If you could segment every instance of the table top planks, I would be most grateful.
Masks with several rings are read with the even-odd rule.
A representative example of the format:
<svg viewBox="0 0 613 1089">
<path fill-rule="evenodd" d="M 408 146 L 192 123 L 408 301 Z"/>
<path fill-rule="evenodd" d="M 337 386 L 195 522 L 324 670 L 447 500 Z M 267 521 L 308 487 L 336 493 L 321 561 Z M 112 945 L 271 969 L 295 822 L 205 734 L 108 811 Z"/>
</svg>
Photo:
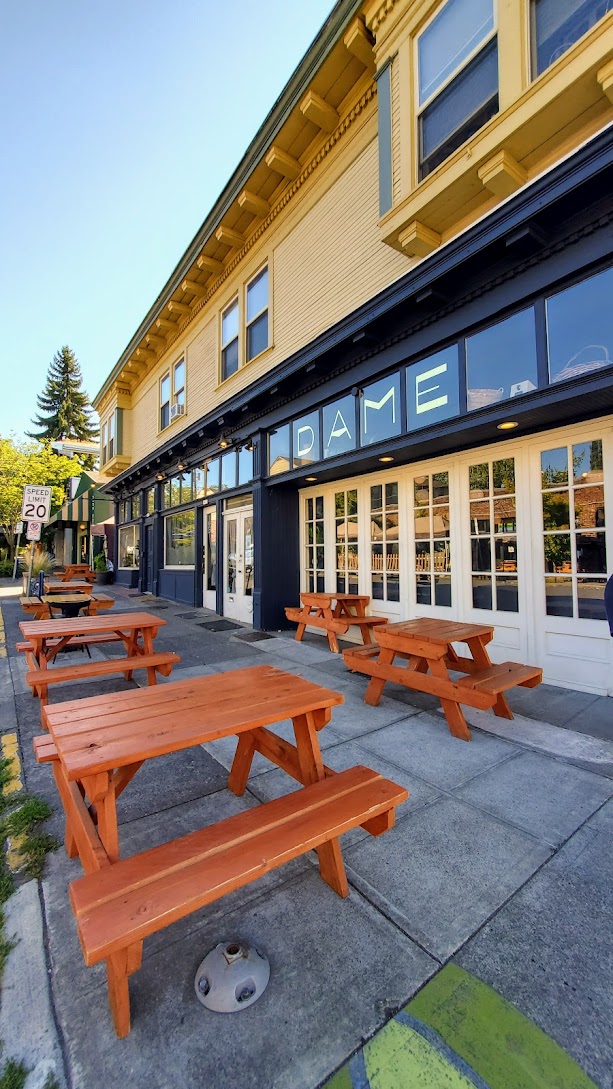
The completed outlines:
<svg viewBox="0 0 613 1089">
<path fill-rule="evenodd" d="M 434 618 L 420 618 L 386 625 L 378 630 L 384 633 L 400 637 L 407 635 L 440 645 L 445 645 L 455 642 L 466 642 L 471 639 L 485 637 L 488 642 L 493 636 L 494 626 L 450 621 Z"/>
<path fill-rule="evenodd" d="M 69 780 L 80 779 L 229 735 L 233 735 L 341 704 L 344 698 L 341 694 L 266 665 L 214 675 L 168 683 L 158 688 L 141 689 L 56 704 L 43 708 L 44 723 L 50 731 Z"/>
<path fill-rule="evenodd" d="M 113 616 L 88 616 L 69 619 L 24 621 L 20 622 L 19 627 L 25 637 L 38 639 L 59 636 L 96 634 L 112 631 L 142 630 L 149 628 L 158 628 L 166 624 L 165 619 L 143 612 L 138 613 L 120 613 Z"/>
</svg>

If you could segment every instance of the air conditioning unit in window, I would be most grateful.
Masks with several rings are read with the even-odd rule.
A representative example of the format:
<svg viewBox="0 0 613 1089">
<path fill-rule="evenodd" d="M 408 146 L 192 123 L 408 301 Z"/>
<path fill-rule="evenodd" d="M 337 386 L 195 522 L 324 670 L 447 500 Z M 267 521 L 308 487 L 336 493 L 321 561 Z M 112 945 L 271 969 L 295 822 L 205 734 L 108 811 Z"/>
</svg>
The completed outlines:
<svg viewBox="0 0 613 1089">
<path fill-rule="evenodd" d="M 170 411 L 170 417 L 171 421 L 185 413 L 185 405 L 176 403 L 172 405 Z"/>
</svg>

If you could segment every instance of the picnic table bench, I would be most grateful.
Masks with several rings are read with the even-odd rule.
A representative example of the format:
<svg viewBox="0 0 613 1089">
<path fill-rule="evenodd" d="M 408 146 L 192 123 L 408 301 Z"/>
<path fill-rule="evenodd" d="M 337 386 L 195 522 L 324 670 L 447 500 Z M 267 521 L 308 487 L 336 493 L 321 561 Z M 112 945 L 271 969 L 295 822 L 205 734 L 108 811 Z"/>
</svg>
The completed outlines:
<svg viewBox="0 0 613 1089">
<path fill-rule="evenodd" d="M 84 580 L 90 583 L 94 583 L 96 576 L 96 572 L 91 569 L 87 563 L 82 564 L 66 564 L 63 568 L 53 571 L 54 577 L 63 582 L 75 580 Z"/>
<path fill-rule="evenodd" d="M 135 669 L 146 669 L 148 685 L 157 684 L 157 671 L 167 677 L 180 657 L 172 652 L 155 653 L 153 643 L 159 628 L 167 623 L 162 619 L 146 613 L 124 613 L 115 618 L 79 617 L 62 620 L 22 621 L 19 625 L 25 640 L 17 644 L 17 649 L 25 654 L 29 670 L 25 676 L 26 682 L 41 699 L 41 713 L 48 700 L 48 687 L 55 684 L 122 672 L 129 682 Z M 68 646 L 86 646 L 108 642 L 122 642 L 128 653 L 123 657 L 58 667 L 48 668 L 61 651 Z"/>
<path fill-rule="evenodd" d="M 317 850 L 321 876 L 341 897 L 349 894 L 338 836 L 360 825 L 376 837 L 394 825 L 395 807 L 407 799 L 409 792 L 369 769 L 358 766 L 338 774 L 323 765 L 317 734 L 330 720 L 332 707 L 343 702 L 342 695 L 268 665 L 222 674 L 169 683 L 154 694 L 149 688 L 44 707 L 43 716 L 50 733 L 33 740 L 37 761 L 51 764 L 66 816 L 65 846 L 70 858 L 79 855 L 86 875 L 70 883 L 70 896 L 86 964 L 106 961 L 110 1005 L 118 1037 L 130 1031 L 128 976 L 140 967 L 144 938 L 310 850 Z M 244 792 L 254 752 L 258 751 L 303 785 L 300 790 L 120 861 L 116 801 L 145 760 L 234 734 L 240 738 L 227 785 L 238 796 Z M 274 733 L 267 726 L 291 718 L 294 726 L 295 746 Z"/>
<path fill-rule="evenodd" d="M 34 596 L 21 596 L 19 599 L 20 605 L 25 612 L 31 615 L 34 620 L 39 620 L 50 619 L 50 611 L 49 604 L 42 599 Z M 107 594 L 91 594 L 91 590 L 87 584 L 90 591 L 90 600 L 87 613 L 91 616 L 96 616 L 99 612 L 111 609 L 115 604 L 115 598 Z M 64 592 L 67 588 L 67 584 L 63 584 Z M 72 594 L 72 585 L 70 585 L 70 591 Z"/>
<path fill-rule="evenodd" d="M 370 602 L 370 597 L 366 595 L 344 594 L 332 594 L 304 592 L 300 594 L 301 607 L 286 607 L 285 612 L 287 619 L 298 624 L 295 640 L 302 641 L 306 626 L 310 626 L 325 629 L 331 652 L 339 653 L 338 635 L 346 634 L 351 626 L 358 626 L 364 645 L 372 645 L 371 629 L 388 623 L 387 618 L 366 616 L 366 608 Z"/>
<path fill-rule="evenodd" d="M 386 681 L 392 681 L 411 689 L 438 696 L 450 730 L 454 736 L 468 741 L 472 738 L 460 704 L 484 710 L 493 709 L 497 716 L 512 719 L 513 715 L 503 692 L 516 686 L 534 687 L 542 682 L 542 668 L 511 662 L 492 664 L 486 648 L 495 633 L 492 626 L 459 623 L 430 618 L 424 618 L 387 625 L 376 630 L 377 646 L 348 648 L 344 652 L 344 662 L 350 670 L 371 676 L 365 695 L 365 703 L 378 706 Z M 454 648 L 453 643 L 467 644 L 471 657 L 460 656 Z M 449 669 L 466 675 L 457 680 L 450 678 Z M 395 664 L 396 658 L 405 661 L 404 665 Z"/>
</svg>

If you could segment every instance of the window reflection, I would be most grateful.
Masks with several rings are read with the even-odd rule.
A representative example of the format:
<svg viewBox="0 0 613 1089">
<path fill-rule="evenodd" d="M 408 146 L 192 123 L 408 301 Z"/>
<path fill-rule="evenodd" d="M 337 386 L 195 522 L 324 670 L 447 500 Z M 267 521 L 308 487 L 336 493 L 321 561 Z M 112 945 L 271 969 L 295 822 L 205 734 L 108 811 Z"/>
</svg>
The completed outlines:
<svg viewBox="0 0 613 1089">
<path fill-rule="evenodd" d="M 557 382 L 579 377 L 590 372 L 603 369 L 611 365 L 613 358 L 613 309 L 610 302 L 613 297 L 613 267 L 587 279 L 549 298 L 546 303 L 550 382 Z"/>
<path fill-rule="evenodd" d="M 530 307 L 466 339 L 467 363 L 467 406 L 469 411 L 477 410 L 501 401 L 523 395 L 537 388 L 538 382 L 534 309 Z"/>
</svg>

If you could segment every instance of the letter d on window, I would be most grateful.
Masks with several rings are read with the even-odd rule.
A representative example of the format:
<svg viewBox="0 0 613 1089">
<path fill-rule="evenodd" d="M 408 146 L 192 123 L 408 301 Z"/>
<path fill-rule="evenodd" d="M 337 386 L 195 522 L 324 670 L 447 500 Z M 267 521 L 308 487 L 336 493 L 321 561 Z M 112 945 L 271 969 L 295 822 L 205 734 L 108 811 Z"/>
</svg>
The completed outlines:
<svg viewBox="0 0 613 1089">
<path fill-rule="evenodd" d="M 297 432 L 297 447 L 296 456 L 300 458 L 305 457 L 312 451 L 315 443 L 315 436 L 313 427 L 306 425 L 299 428 Z"/>
</svg>

